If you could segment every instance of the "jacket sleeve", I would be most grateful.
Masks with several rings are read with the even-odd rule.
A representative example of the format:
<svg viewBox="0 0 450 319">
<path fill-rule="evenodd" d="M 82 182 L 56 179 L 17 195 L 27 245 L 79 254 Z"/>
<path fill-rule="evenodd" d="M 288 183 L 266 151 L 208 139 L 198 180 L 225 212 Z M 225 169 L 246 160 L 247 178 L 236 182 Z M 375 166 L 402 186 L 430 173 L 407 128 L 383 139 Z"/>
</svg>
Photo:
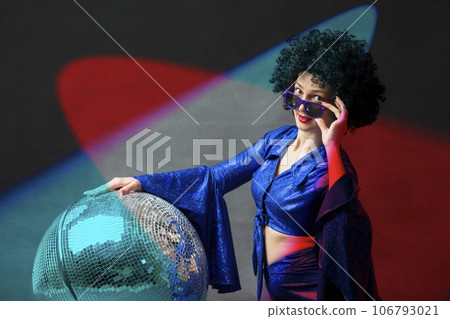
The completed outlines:
<svg viewBox="0 0 450 319">
<path fill-rule="evenodd" d="M 263 157 L 266 144 L 266 134 L 263 138 L 245 151 L 226 161 L 211 167 L 202 166 L 178 171 L 149 175 L 134 176 L 140 181 L 143 191 L 153 194 L 164 199 L 178 208 L 190 221 L 198 233 L 205 249 L 208 261 L 210 285 L 220 293 L 231 292 L 241 289 L 238 274 L 228 214 L 226 204 L 223 198 L 224 194 L 238 187 L 251 179 L 253 173 L 260 165 Z"/>
<path fill-rule="evenodd" d="M 319 271 L 318 300 L 380 300 L 377 289 L 371 254 L 372 234 L 370 220 L 358 198 L 357 178 L 355 172 L 346 168 L 347 172 L 327 191 L 316 220 L 316 251 L 318 255 Z"/>
</svg>

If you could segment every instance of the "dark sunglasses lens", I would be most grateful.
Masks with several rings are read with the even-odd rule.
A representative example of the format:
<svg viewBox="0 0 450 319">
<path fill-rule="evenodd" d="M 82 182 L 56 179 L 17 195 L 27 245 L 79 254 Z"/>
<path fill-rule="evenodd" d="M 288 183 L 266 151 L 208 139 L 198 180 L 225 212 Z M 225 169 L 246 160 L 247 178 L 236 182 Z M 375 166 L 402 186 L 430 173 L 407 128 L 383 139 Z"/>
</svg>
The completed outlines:
<svg viewBox="0 0 450 319">
<path fill-rule="evenodd" d="M 317 118 L 321 117 L 322 113 L 322 108 L 319 106 L 315 104 L 311 103 L 306 103 L 305 107 L 305 111 L 309 116 Z"/>
<path fill-rule="evenodd" d="M 300 101 L 296 95 L 290 93 L 286 93 L 285 98 L 286 103 L 289 107 L 293 109 L 297 109 L 299 107 L 300 103 Z"/>
</svg>

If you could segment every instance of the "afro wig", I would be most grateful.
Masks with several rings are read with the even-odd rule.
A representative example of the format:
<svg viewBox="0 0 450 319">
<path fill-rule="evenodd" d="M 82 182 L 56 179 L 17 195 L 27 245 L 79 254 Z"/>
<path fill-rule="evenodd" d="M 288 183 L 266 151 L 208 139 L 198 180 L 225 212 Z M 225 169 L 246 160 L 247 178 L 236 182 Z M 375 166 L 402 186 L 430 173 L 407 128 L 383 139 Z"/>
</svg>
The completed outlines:
<svg viewBox="0 0 450 319">
<path fill-rule="evenodd" d="M 313 75 L 311 80 L 323 87 L 328 84 L 336 95 L 342 99 L 348 110 L 347 123 L 351 133 L 357 128 L 369 125 L 375 121 L 379 111 L 379 101 L 383 102 L 385 89 L 375 72 L 377 67 L 370 53 L 365 51 L 366 41 L 357 39 L 346 32 L 326 30 L 325 31 L 311 30 L 306 35 L 290 37 L 287 41 L 288 45 L 280 51 L 280 56 L 276 59 L 277 64 L 270 80 L 274 85 L 272 90 L 276 93 L 283 92 L 293 84 L 302 72 L 307 71 Z"/>
</svg>

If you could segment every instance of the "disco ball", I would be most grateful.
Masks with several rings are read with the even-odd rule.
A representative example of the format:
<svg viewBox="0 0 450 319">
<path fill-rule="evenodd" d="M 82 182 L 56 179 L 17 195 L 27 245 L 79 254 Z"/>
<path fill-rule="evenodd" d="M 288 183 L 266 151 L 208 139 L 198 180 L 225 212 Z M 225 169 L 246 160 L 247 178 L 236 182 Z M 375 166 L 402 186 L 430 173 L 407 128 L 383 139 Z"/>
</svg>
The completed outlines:
<svg viewBox="0 0 450 319">
<path fill-rule="evenodd" d="M 46 232 L 39 246 L 34 263 L 32 278 L 34 294 L 38 300 L 205 300 L 208 286 L 208 270 L 205 252 L 197 233 L 184 215 L 176 208 L 162 199 L 151 194 L 140 192 L 131 193 L 119 198 L 117 193 L 110 192 L 96 197 L 85 197 L 71 205 L 57 218 Z"/>
</svg>

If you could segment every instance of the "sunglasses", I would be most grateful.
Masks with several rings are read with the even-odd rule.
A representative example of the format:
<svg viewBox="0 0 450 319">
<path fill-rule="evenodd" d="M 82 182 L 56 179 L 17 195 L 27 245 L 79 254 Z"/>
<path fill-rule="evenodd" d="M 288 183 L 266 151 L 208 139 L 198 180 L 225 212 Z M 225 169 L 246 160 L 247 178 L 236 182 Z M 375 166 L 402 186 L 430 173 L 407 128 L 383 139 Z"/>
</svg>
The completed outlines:
<svg viewBox="0 0 450 319">
<path fill-rule="evenodd" d="M 287 89 L 283 94 L 285 98 L 285 104 L 290 108 L 294 110 L 298 109 L 302 103 L 304 106 L 305 111 L 310 117 L 314 118 L 318 118 L 322 117 L 323 113 L 327 108 L 320 104 L 314 102 L 308 101 L 306 101 L 302 99 Z"/>
</svg>

